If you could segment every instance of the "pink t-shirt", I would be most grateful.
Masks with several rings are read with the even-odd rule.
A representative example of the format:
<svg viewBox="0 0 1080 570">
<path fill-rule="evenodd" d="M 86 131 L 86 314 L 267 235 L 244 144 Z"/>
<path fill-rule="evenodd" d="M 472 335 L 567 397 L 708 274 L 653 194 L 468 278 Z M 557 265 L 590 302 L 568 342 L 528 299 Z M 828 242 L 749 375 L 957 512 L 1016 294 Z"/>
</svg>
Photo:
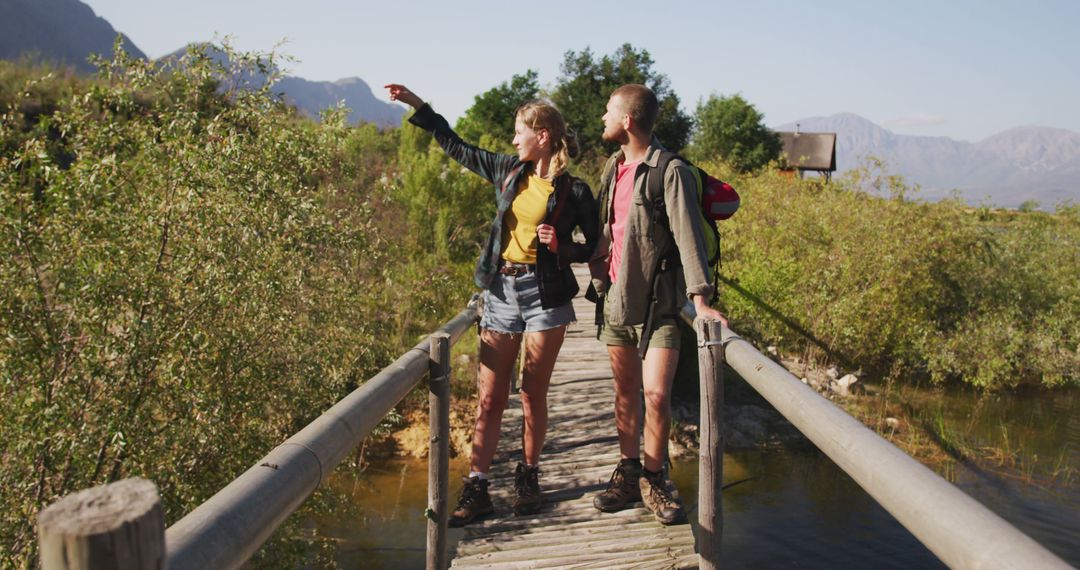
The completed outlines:
<svg viewBox="0 0 1080 570">
<path fill-rule="evenodd" d="M 625 230 L 632 202 L 634 187 L 634 174 L 640 161 L 630 163 L 622 163 L 617 166 L 615 189 L 611 201 L 611 210 L 609 218 L 611 227 L 612 244 L 609 268 L 609 273 L 612 283 L 616 281 L 619 268 L 621 264 L 623 249 Z"/>
</svg>

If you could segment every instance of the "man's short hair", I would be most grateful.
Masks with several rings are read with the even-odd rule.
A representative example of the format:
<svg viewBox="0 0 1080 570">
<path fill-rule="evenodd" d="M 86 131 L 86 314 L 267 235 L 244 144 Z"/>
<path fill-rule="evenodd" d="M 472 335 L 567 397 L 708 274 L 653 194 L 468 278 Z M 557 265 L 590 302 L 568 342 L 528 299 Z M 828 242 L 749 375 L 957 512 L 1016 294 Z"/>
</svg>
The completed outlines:
<svg viewBox="0 0 1080 570">
<path fill-rule="evenodd" d="M 659 109 L 657 97 L 652 90 L 641 84 L 626 84 L 614 90 L 612 96 L 619 96 L 625 107 L 625 111 L 642 130 L 651 134 L 655 124 Z"/>
</svg>

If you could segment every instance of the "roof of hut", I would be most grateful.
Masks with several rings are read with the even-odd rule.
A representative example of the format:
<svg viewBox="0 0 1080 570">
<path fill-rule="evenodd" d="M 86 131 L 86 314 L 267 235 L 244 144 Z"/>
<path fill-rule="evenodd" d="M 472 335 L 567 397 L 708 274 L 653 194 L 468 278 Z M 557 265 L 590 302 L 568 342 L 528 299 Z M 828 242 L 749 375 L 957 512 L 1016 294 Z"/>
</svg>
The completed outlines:
<svg viewBox="0 0 1080 570">
<path fill-rule="evenodd" d="M 783 145 L 782 156 L 790 167 L 806 170 L 836 171 L 836 133 L 811 133 L 794 131 L 796 132 L 778 132 Z"/>
</svg>

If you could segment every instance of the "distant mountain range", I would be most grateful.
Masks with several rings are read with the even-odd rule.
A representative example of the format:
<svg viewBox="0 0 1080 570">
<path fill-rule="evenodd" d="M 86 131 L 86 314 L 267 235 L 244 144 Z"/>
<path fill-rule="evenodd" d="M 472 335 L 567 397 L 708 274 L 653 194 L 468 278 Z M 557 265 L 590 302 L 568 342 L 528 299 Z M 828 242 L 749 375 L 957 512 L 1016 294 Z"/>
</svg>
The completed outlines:
<svg viewBox="0 0 1080 570">
<path fill-rule="evenodd" d="M 1 0 L 0 5 L 0 59 L 16 60 L 26 54 L 41 60 L 70 65 L 83 72 L 92 72 L 96 69 L 86 59 L 92 53 L 111 55 L 118 32 L 104 19 L 96 16 L 91 8 L 78 0 Z M 124 35 L 123 42 L 125 50 L 133 56 L 145 59 L 145 55 Z"/>
<path fill-rule="evenodd" d="M 1029 200 L 1035 200 L 1046 210 L 1065 200 L 1080 204 L 1080 133 L 1048 127 L 1022 127 L 1014 128 L 973 143 L 942 137 L 913 136 L 896 134 L 858 115 L 843 113 L 824 117 L 814 117 L 797 121 L 801 132 L 837 132 L 837 167 L 839 172 L 850 170 L 870 155 L 884 160 L 888 172 L 902 175 L 910 183 L 920 185 L 922 190 L 917 196 L 929 200 L 945 199 L 956 190 L 965 201 L 975 205 L 986 201 L 997 206 L 1016 207 Z M 793 131 L 796 122 L 774 127 L 779 131 Z"/>
<path fill-rule="evenodd" d="M 317 119 L 322 110 L 336 106 L 339 101 L 343 101 L 350 112 L 347 119 L 352 124 L 363 122 L 373 123 L 382 128 L 395 127 L 400 125 L 404 110 L 401 106 L 386 103 L 377 99 L 371 89 L 362 79 L 355 77 L 341 79 L 333 82 L 321 81 L 310 81 L 299 77 L 284 76 L 273 86 L 272 90 L 283 95 L 286 101 L 308 116 Z M 227 58 L 224 52 L 209 44 L 205 44 L 208 55 L 222 65 L 227 65 Z M 189 48 L 183 47 L 157 60 L 162 61 L 181 58 Z M 241 82 L 259 85 L 263 84 L 265 77 L 244 77 Z"/>
<path fill-rule="evenodd" d="M 0 0 L 0 59 L 16 60 L 26 54 L 45 60 L 70 65 L 83 72 L 95 72 L 94 68 L 86 60 L 91 53 L 110 55 L 118 32 L 103 18 L 98 17 L 89 6 L 78 0 Z M 364 81 L 355 77 L 347 78 L 332 82 L 311 81 L 295 77 L 285 77 L 276 86 L 275 90 L 282 93 L 287 101 L 306 115 L 317 118 L 321 110 L 334 106 L 341 100 L 351 110 L 348 118 L 351 123 L 370 122 L 384 128 L 398 126 L 405 110 L 400 106 L 378 100 Z M 124 35 L 123 44 L 127 53 L 146 60 L 146 55 Z"/>
<path fill-rule="evenodd" d="M 944 137 L 907 136 L 891 132 L 858 115 L 843 113 L 825 117 L 814 117 L 798 121 L 801 132 L 837 132 L 837 167 L 841 173 L 854 167 L 867 156 L 874 156 L 886 161 L 888 172 L 902 175 L 909 183 L 921 185 L 920 197 L 930 200 L 945 198 L 956 191 L 971 204 L 986 202 L 1012 208 L 1032 199 L 1046 209 L 1064 201 L 1080 202 L 1080 132 L 1042 127 L 1016 127 L 973 144 Z M 0 0 L 0 59 L 17 59 L 28 52 L 44 59 L 69 64 L 83 71 L 94 71 L 86 60 L 90 53 L 110 54 L 118 32 L 104 19 L 96 16 L 91 8 L 78 0 Z M 364 80 L 353 77 L 331 82 L 284 77 L 275 89 L 305 114 L 316 118 L 320 111 L 342 100 L 351 111 L 349 119 L 353 124 L 364 120 L 385 128 L 399 125 L 404 112 L 403 107 L 378 100 Z M 145 54 L 123 35 L 123 46 L 131 55 L 145 59 Z M 795 122 L 774 128 L 783 131 L 795 130 Z"/>
<path fill-rule="evenodd" d="M 308 115 L 317 118 L 320 110 L 335 106 L 342 99 L 350 110 L 349 123 L 370 122 L 382 128 L 400 126 L 405 109 L 400 106 L 386 103 L 377 99 L 368 85 L 358 77 L 343 78 L 333 82 L 319 81 L 311 81 L 296 77 L 284 77 L 275 85 L 275 90 L 283 93 L 287 101 Z"/>
</svg>

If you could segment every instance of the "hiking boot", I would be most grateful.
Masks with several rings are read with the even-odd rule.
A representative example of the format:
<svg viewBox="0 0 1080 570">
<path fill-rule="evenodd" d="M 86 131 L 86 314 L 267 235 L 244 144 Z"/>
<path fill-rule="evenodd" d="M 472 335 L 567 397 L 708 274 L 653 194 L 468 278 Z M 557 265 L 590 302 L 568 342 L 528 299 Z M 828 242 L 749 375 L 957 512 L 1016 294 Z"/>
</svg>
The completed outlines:
<svg viewBox="0 0 1080 570">
<path fill-rule="evenodd" d="M 638 482 L 642 469 L 639 459 L 622 459 L 615 469 L 609 481 L 608 488 L 593 499 L 594 507 L 603 512 L 615 512 L 625 509 L 628 504 L 640 501 L 642 497 L 640 491 Z"/>
<path fill-rule="evenodd" d="M 686 521 L 685 513 L 680 502 L 674 498 L 665 483 L 662 471 L 654 473 L 643 470 L 638 481 L 643 502 L 661 524 L 670 525 L 681 523 Z"/>
<path fill-rule="evenodd" d="M 519 462 L 515 470 L 515 480 L 514 485 L 516 496 L 512 507 L 515 514 L 520 515 L 529 515 L 537 513 L 540 509 L 542 501 L 538 480 L 539 470 L 538 466 L 529 467 Z"/>
<path fill-rule="evenodd" d="M 453 527 L 461 527 L 493 513 L 494 509 L 488 491 L 489 481 L 474 476 L 465 480 L 456 509 L 448 516 L 448 526 Z"/>
</svg>

